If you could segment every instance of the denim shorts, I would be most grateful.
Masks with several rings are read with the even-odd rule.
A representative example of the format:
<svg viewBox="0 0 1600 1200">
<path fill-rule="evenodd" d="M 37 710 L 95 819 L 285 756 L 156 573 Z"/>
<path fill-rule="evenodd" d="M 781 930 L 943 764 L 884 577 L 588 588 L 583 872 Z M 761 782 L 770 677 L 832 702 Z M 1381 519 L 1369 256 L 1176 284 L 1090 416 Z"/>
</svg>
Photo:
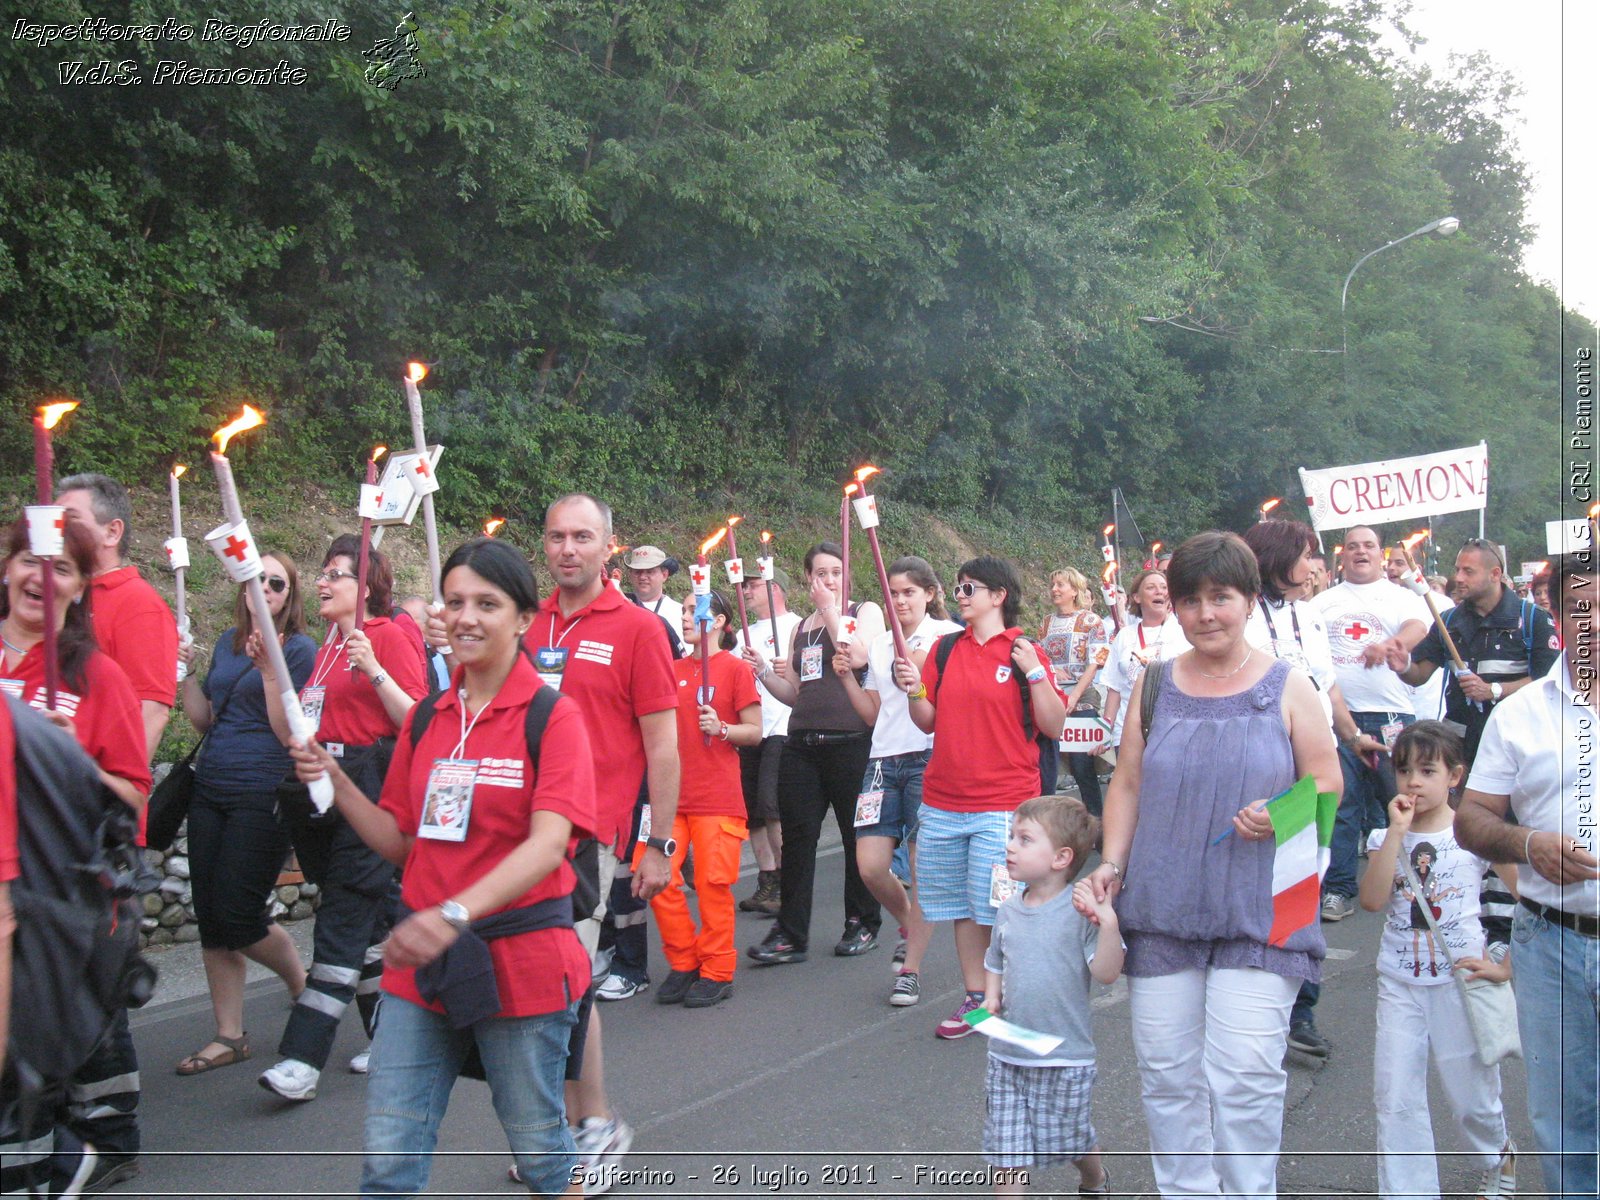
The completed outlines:
<svg viewBox="0 0 1600 1200">
<path fill-rule="evenodd" d="M 886 757 L 869 762 L 860 790 L 864 792 L 881 788 L 884 794 L 878 823 L 857 827 L 855 831 L 857 837 L 890 837 L 903 842 L 916 843 L 922 803 L 923 775 L 931 754 L 931 749 Z"/>
<path fill-rule="evenodd" d="M 993 926 L 997 909 L 991 902 L 994 866 L 999 865 L 1003 873 L 1012 816 L 1011 811 L 957 812 L 924 804 L 919 827 L 917 873 L 918 900 L 925 916 L 930 922 L 971 919 L 984 926 Z"/>
</svg>

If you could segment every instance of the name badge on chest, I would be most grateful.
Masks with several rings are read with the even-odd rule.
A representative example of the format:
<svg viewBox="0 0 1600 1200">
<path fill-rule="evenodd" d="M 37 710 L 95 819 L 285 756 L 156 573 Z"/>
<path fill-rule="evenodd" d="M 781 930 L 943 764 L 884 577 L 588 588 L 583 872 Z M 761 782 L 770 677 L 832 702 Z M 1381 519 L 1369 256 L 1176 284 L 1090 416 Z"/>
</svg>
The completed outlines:
<svg viewBox="0 0 1600 1200">
<path fill-rule="evenodd" d="M 473 799 L 473 792 L 478 760 L 440 759 L 435 762 L 427 782 L 423 808 L 417 834 L 419 838 L 451 842 L 463 842 L 467 836 Z"/>
<path fill-rule="evenodd" d="M 801 681 L 806 682 L 820 680 L 823 674 L 823 651 L 821 645 L 802 646 L 801 663 Z"/>
<path fill-rule="evenodd" d="M 317 685 L 304 688 L 300 694 L 301 707 L 311 726 L 314 731 L 319 730 L 321 717 L 325 703 L 326 693 L 326 686 Z"/>
<path fill-rule="evenodd" d="M 564 647 L 543 647 L 536 650 L 535 655 L 536 670 L 542 682 L 546 685 L 560 690 L 570 651 Z"/>
</svg>

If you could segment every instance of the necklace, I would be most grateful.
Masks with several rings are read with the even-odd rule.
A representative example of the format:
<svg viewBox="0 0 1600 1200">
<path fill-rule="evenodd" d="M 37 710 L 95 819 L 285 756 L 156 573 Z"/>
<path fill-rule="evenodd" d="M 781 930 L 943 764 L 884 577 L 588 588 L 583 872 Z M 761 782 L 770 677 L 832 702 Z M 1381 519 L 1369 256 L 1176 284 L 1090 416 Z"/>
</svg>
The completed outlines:
<svg viewBox="0 0 1600 1200">
<path fill-rule="evenodd" d="M 3 632 L 0 632 L 0 643 L 3 643 L 5 649 L 16 655 L 19 659 L 25 656 L 27 652 L 26 649 L 13 643 L 9 638 L 4 637 Z M 0 629 L 4 629 L 1 625 Z"/>
<path fill-rule="evenodd" d="M 1254 648 L 1247 648 L 1247 653 L 1236 667 L 1228 671 L 1217 674 L 1210 673 L 1200 669 L 1196 664 L 1195 670 L 1203 676 L 1210 679 L 1226 679 L 1238 674 L 1250 660 L 1254 652 Z"/>
</svg>

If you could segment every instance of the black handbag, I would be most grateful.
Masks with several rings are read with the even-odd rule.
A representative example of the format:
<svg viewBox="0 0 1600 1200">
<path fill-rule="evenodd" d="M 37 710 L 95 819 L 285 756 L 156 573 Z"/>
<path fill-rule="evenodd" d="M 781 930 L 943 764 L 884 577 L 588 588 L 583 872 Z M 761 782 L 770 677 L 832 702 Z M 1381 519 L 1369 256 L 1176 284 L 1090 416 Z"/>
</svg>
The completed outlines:
<svg viewBox="0 0 1600 1200">
<path fill-rule="evenodd" d="M 174 764 L 168 774 L 151 792 L 146 809 L 145 845 L 149 848 L 162 851 L 169 850 L 188 814 L 196 781 L 195 761 L 210 731 L 216 727 L 232 695 L 232 688 L 222 704 L 214 713 L 212 723 L 186 756 Z"/>
</svg>

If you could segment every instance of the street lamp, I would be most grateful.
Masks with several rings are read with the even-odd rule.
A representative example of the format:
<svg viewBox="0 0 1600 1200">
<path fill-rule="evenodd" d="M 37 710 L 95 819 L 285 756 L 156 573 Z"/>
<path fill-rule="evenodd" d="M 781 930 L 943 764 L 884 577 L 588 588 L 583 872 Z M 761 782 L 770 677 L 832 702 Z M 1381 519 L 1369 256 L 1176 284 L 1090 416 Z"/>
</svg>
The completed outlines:
<svg viewBox="0 0 1600 1200">
<path fill-rule="evenodd" d="M 1401 237 L 1391 241 L 1362 256 L 1354 265 L 1345 279 L 1341 295 L 1341 329 L 1343 353 L 1348 356 L 1347 328 L 1345 324 L 1345 313 L 1350 282 L 1357 270 L 1368 260 L 1378 254 L 1416 236 L 1427 234 L 1447 236 L 1457 231 L 1460 226 L 1460 220 L 1452 215 L 1433 221 Z"/>
</svg>

